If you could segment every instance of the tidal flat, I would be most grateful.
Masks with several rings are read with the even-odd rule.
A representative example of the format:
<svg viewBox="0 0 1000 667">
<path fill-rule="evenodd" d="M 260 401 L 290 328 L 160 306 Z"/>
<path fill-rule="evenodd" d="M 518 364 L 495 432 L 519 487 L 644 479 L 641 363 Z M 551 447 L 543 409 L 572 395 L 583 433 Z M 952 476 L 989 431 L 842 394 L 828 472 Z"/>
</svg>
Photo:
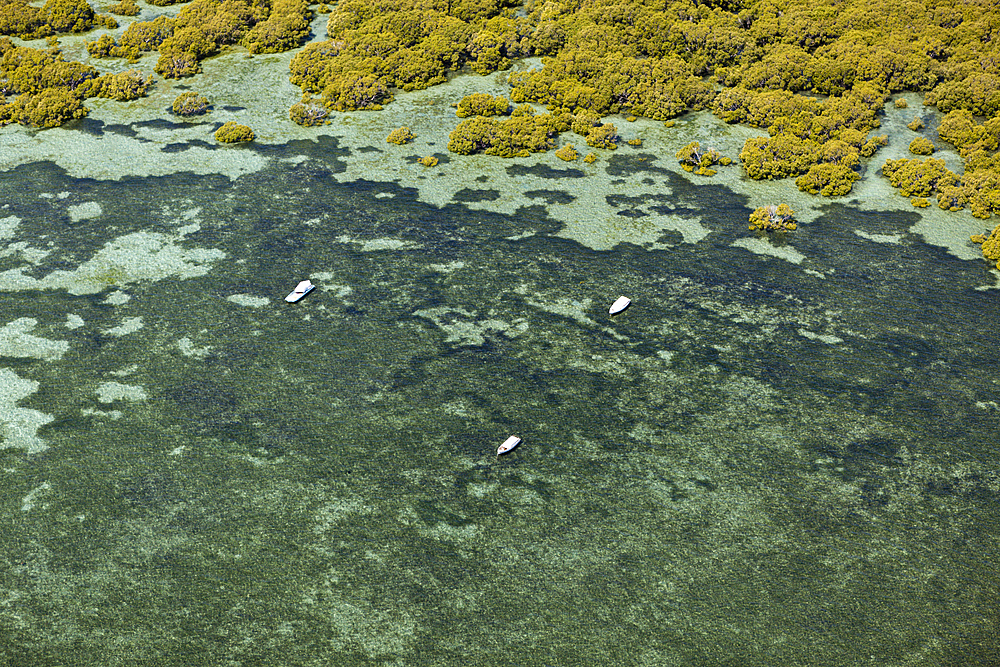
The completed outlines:
<svg viewBox="0 0 1000 667">
<path fill-rule="evenodd" d="M 214 111 L 197 122 L 180 121 L 165 111 L 181 85 L 159 80 L 150 97 L 128 104 L 95 101 L 89 118 L 52 131 L 0 128 L 0 502 L 0 665 L 764 665 L 983 666 L 1000 652 L 1000 515 L 997 274 L 967 239 L 984 225 L 967 214 L 914 208 L 875 173 L 882 160 L 906 153 L 914 111 L 886 107 L 882 130 L 891 138 L 846 198 L 804 196 L 790 181 L 749 182 L 735 164 L 706 179 L 681 171 L 673 153 L 695 139 L 734 157 L 753 130 L 690 113 L 674 126 L 615 118 L 623 137 L 641 137 L 644 145 L 600 152 L 594 164 L 561 162 L 551 152 L 510 160 L 447 153 L 447 133 L 458 122 L 448 104 L 471 92 L 503 93 L 504 75 L 456 77 L 450 84 L 401 95 L 383 111 L 337 114 L 328 127 L 301 129 L 286 118 L 297 93 L 287 80 L 290 54 L 256 57 L 233 53 L 205 61 L 204 73 L 182 84 L 210 96 Z M 746 227 L 755 206 L 791 203 L 802 224 L 785 237 L 756 237 Z M 217 146 L 211 132 L 234 118 L 253 127 L 259 140 L 244 146 Z M 318 289 L 294 306 L 282 298 L 305 277 Z M 412 145 L 388 145 L 384 136 L 405 124 L 418 136 Z M 524 444 L 497 461 L 495 447 L 512 433 Z M 622 293 L 633 306 L 612 320 L 606 309 Z M 415 160 L 434 154 L 440 165 L 426 169 Z"/>
</svg>

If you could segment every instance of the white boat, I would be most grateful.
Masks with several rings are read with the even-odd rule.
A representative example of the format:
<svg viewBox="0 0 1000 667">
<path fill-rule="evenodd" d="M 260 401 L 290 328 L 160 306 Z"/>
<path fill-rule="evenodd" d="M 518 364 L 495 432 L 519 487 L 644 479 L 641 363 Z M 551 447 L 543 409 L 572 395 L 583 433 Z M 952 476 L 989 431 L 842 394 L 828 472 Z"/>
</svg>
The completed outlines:
<svg viewBox="0 0 1000 667">
<path fill-rule="evenodd" d="M 523 441 L 519 436 L 511 435 L 497 448 L 497 453 L 498 458 L 501 455 L 509 452 L 519 445 Z"/>
<path fill-rule="evenodd" d="M 303 280 L 296 287 L 285 299 L 287 302 L 292 303 L 297 302 L 310 292 L 316 288 L 309 280 Z"/>
<path fill-rule="evenodd" d="M 630 299 L 624 296 L 620 296 L 609 308 L 609 315 L 615 315 L 623 311 L 628 308 L 631 303 Z"/>
</svg>

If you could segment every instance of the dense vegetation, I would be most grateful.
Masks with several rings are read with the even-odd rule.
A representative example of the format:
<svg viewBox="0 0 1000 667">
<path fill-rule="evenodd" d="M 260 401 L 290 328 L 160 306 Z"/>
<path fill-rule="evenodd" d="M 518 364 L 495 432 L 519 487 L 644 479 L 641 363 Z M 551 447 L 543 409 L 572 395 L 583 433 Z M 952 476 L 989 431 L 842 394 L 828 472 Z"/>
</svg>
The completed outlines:
<svg viewBox="0 0 1000 667">
<path fill-rule="evenodd" d="M 0 5 L 0 35 L 16 36 L 25 39 L 38 39 L 62 33 L 78 33 L 87 31 L 96 26 L 103 25 L 109 28 L 117 28 L 117 23 L 112 17 L 95 13 L 87 0 L 47 0 L 41 8 L 28 4 L 28 0 L 4 0 Z"/>
<path fill-rule="evenodd" d="M 14 122 L 39 128 L 53 127 L 86 115 L 87 110 L 83 105 L 84 100 L 91 97 L 102 97 L 123 101 L 136 99 L 144 95 L 152 82 L 152 76 L 144 76 L 136 70 L 100 76 L 95 68 L 79 63 L 65 60 L 57 45 L 44 50 L 15 46 L 9 38 L 3 36 L 0 40 L 0 95 L 13 97 L 12 101 L 0 103 L 0 126 Z"/>
<path fill-rule="evenodd" d="M 483 75 L 507 68 L 517 57 L 542 56 L 542 67 L 511 75 L 508 98 L 477 97 L 459 102 L 461 122 L 449 138 L 450 150 L 512 157 L 554 148 L 558 134 L 572 130 L 591 146 L 609 149 L 618 145 L 617 128 L 601 121 L 611 114 L 666 120 L 695 109 L 707 109 L 725 121 L 758 127 L 767 134 L 747 141 L 738 156 L 747 175 L 754 179 L 793 178 L 802 191 L 832 196 L 849 193 L 863 166 L 886 142 L 877 132 L 885 103 L 903 90 L 924 93 L 924 102 L 946 114 L 938 138 L 957 149 L 965 162 L 962 174 L 946 173 L 934 158 L 886 162 L 883 173 L 920 207 L 931 198 L 944 210 L 966 210 L 983 219 L 1000 212 L 1000 38 L 1000 2 L 993 0 L 635 0 L 397 0 L 341 0 L 329 7 L 325 39 L 307 46 L 293 58 L 290 79 L 303 89 L 303 99 L 289 110 L 291 118 L 305 125 L 325 124 L 334 112 L 382 108 L 398 90 L 415 90 L 445 81 L 450 73 L 466 67 Z M 192 0 L 174 17 L 132 24 L 117 41 L 106 35 L 89 44 L 93 55 L 135 59 L 144 51 L 159 51 L 156 71 L 166 78 L 196 74 L 200 60 L 236 43 L 255 53 L 285 50 L 304 43 L 311 14 L 307 0 Z M 41 6 L 8 0 L 0 8 L 0 33 L 32 38 L 112 24 L 84 0 L 48 0 Z M 32 98 L 5 100 L 2 119 L 52 124 L 82 114 L 80 82 L 71 76 L 47 92 L 31 91 Z M 935 148 L 929 137 L 913 137 L 912 152 L 929 156 Z M 134 2 L 121 0 L 112 6 L 123 15 L 133 11 Z M 4 95 L 24 95 L 4 74 Z M 527 111 L 526 103 L 545 106 L 546 113 Z M 149 0 L 152 5 L 174 4 L 175 0 Z M 920 131 L 923 122 L 915 117 L 910 129 Z M 905 100 L 896 96 L 896 108 L 907 108 Z M 4 73 L 17 68 L 5 61 Z"/>
<path fill-rule="evenodd" d="M 239 124 L 234 121 L 228 121 L 216 130 L 215 135 L 215 139 L 221 143 L 233 143 L 250 142 L 254 140 L 255 135 L 252 129 L 245 125 Z"/>
<path fill-rule="evenodd" d="M 172 105 L 172 112 L 178 115 L 187 116 L 200 115 L 206 113 L 209 108 L 209 103 L 207 99 L 195 92 L 190 91 L 181 94 L 175 99 Z"/>
<path fill-rule="evenodd" d="M 285 51 L 301 44 L 309 33 L 310 12 L 307 0 L 195 0 L 181 10 L 176 19 L 162 16 L 153 21 L 132 23 L 117 41 L 106 35 L 88 45 L 89 52 L 96 57 L 122 57 L 135 60 L 144 52 L 157 50 L 161 56 L 153 69 L 165 78 L 181 78 L 200 73 L 200 61 L 230 45 L 240 44 L 253 53 L 269 53 Z M 174 4 L 162 0 L 150 4 Z"/>
<path fill-rule="evenodd" d="M 710 147 L 703 149 L 699 142 L 692 142 L 678 150 L 675 155 L 684 170 L 700 175 L 711 176 L 717 172 L 710 168 L 718 163 L 724 166 L 731 164 L 731 159 L 723 156 L 715 149 Z"/>
<path fill-rule="evenodd" d="M 779 232 L 793 231 L 797 229 L 793 210 L 786 204 L 762 206 L 754 210 L 749 217 L 749 227 L 750 231 Z"/>
</svg>

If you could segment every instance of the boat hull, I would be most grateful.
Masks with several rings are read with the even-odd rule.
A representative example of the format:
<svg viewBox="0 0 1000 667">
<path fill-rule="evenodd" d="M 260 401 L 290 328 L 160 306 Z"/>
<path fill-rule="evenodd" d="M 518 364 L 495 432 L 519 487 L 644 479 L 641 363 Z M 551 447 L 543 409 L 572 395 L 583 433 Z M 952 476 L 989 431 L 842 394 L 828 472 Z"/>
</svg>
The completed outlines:
<svg viewBox="0 0 1000 667">
<path fill-rule="evenodd" d="M 615 315 L 623 311 L 629 307 L 631 303 L 630 299 L 624 296 L 620 296 L 611 306 L 609 309 L 609 315 Z"/>
<path fill-rule="evenodd" d="M 520 444 L 523 441 L 520 437 L 512 435 L 499 446 L 497 450 L 497 456 L 508 453 Z"/>
</svg>

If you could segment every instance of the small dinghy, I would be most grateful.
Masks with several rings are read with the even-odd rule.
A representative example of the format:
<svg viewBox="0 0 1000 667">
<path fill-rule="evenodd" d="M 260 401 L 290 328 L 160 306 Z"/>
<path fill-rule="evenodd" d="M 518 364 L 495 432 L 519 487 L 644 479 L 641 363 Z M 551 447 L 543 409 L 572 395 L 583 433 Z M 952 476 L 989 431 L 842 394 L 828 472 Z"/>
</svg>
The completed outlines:
<svg viewBox="0 0 1000 667">
<path fill-rule="evenodd" d="M 631 303 L 630 299 L 624 296 L 620 296 L 609 308 L 609 314 L 613 316 L 623 311 L 628 308 Z"/>
<path fill-rule="evenodd" d="M 287 302 L 292 303 L 297 302 L 310 292 L 316 288 L 309 280 L 303 280 L 296 287 L 285 299 Z"/>
<path fill-rule="evenodd" d="M 509 452 L 519 445 L 523 441 L 519 436 L 511 435 L 497 448 L 497 457 L 498 457 Z"/>
</svg>

